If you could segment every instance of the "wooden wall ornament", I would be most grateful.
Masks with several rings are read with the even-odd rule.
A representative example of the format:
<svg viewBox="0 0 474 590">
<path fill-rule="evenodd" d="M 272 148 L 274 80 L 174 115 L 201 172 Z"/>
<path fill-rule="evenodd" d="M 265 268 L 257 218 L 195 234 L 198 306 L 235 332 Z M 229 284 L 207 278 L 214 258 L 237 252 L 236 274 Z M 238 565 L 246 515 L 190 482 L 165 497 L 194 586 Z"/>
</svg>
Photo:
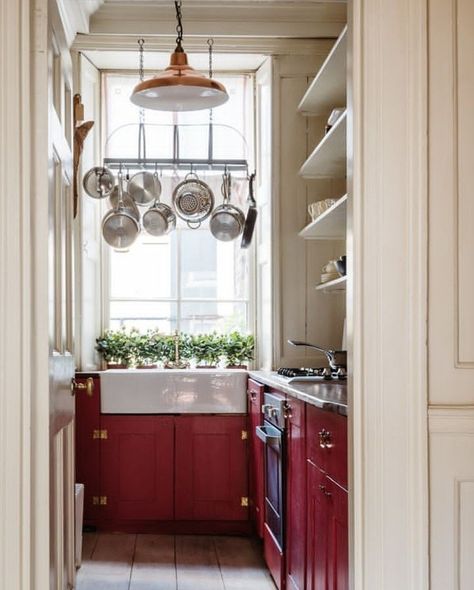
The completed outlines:
<svg viewBox="0 0 474 590">
<path fill-rule="evenodd" d="M 82 103 L 80 94 L 75 94 L 73 99 L 74 125 L 74 135 L 73 164 L 74 168 L 73 183 L 73 214 L 75 219 L 77 215 L 78 195 L 78 178 L 77 178 L 80 160 L 82 153 L 85 140 L 94 124 L 94 121 L 87 121 L 83 122 L 84 116 L 84 107 Z"/>
</svg>

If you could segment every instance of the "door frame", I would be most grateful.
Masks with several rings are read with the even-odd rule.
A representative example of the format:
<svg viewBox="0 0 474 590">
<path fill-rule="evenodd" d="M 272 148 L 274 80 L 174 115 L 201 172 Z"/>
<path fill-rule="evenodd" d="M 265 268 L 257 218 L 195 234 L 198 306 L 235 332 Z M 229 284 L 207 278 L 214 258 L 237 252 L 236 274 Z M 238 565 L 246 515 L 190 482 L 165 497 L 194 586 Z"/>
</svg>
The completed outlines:
<svg viewBox="0 0 474 590">
<path fill-rule="evenodd" d="M 355 279 L 349 282 L 348 338 L 352 352 L 351 381 L 352 409 L 353 467 L 351 475 L 352 497 L 352 587 L 356 590 L 424 590 L 428 588 L 428 486 L 426 340 L 427 295 L 427 0 L 353 0 L 351 5 L 353 95 L 349 123 L 354 132 L 349 180 L 354 203 L 348 253 Z M 47 119 L 47 0 L 10 0 L 2 6 L 0 26 L 0 73 L 10 83 L 3 88 L 0 121 L 5 149 L 0 150 L 0 186 L 5 196 L 14 184 L 20 188 L 18 199 L 2 199 L 0 221 L 0 265 L 3 273 L 0 300 L 0 464 L 8 475 L 0 484 L 0 586 L 22 589 L 49 589 L 49 502 L 48 427 L 49 423 L 47 293 L 47 171 L 45 126 Z"/>
<path fill-rule="evenodd" d="M 429 565 L 427 378 L 428 151 L 427 147 L 428 107 L 427 0 L 353 0 L 350 4 L 350 50 L 349 63 L 350 89 L 348 123 L 352 136 L 349 152 L 350 225 L 348 235 L 348 261 L 351 269 L 348 285 L 348 336 L 350 367 L 352 466 L 350 482 L 351 496 L 351 538 L 352 588 L 356 590 L 427 590 Z"/>
</svg>

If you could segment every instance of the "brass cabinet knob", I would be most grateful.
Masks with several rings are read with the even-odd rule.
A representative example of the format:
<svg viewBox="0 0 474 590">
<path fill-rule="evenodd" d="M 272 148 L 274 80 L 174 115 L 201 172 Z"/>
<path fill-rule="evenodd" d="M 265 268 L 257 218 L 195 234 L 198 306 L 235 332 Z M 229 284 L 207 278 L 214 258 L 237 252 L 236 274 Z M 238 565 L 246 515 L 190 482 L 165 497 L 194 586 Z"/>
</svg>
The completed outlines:
<svg viewBox="0 0 474 590">
<path fill-rule="evenodd" d="M 87 396 L 92 397 L 94 392 L 94 380 L 92 377 L 88 377 L 84 382 L 78 382 L 73 378 L 71 384 L 71 390 L 73 396 L 76 390 L 85 390 Z"/>
<path fill-rule="evenodd" d="M 318 433 L 319 439 L 319 444 L 321 448 L 326 449 L 331 448 L 333 447 L 332 436 L 330 432 L 324 428 Z"/>
<path fill-rule="evenodd" d="M 332 496 L 331 492 L 327 490 L 326 486 L 325 486 L 321 484 L 319 486 L 320 491 L 327 497 L 331 497 Z"/>
</svg>

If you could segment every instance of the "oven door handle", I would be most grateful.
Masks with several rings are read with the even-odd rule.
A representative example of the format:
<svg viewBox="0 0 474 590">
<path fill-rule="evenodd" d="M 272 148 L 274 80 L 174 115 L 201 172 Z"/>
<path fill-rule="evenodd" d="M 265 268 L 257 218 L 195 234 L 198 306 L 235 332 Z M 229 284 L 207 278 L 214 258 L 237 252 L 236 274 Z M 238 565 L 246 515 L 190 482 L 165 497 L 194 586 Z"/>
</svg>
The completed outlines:
<svg viewBox="0 0 474 590">
<path fill-rule="evenodd" d="M 281 445 L 281 433 L 277 429 L 270 426 L 256 426 L 256 434 L 259 439 L 266 444 L 272 446 Z"/>
</svg>

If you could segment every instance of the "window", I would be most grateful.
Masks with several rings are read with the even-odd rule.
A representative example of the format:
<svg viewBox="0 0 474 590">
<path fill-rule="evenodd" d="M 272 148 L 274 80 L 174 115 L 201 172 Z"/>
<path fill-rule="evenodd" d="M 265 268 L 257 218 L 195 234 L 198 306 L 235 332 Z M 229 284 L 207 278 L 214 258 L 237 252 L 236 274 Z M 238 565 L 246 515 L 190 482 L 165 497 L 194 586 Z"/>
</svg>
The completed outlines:
<svg viewBox="0 0 474 590">
<path fill-rule="evenodd" d="M 115 329 L 121 326 L 135 327 L 143 331 L 153 327 L 169 333 L 175 330 L 191 333 L 209 332 L 250 331 L 251 325 L 250 301 L 252 264 L 250 251 L 240 249 L 240 238 L 230 243 L 219 242 L 210 233 L 207 220 L 199 229 L 191 229 L 178 218 L 177 229 L 167 236 L 156 238 L 143 232 L 128 252 L 118 252 L 108 248 L 108 290 L 106 304 L 110 328 Z M 215 158 L 247 159 L 251 167 L 253 152 L 253 78 L 249 75 L 218 76 L 226 86 L 231 100 L 213 113 Z M 172 157 L 173 124 L 180 124 L 180 154 L 182 158 L 207 158 L 209 111 L 177 114 L 146 111 L 146 136 L 147 158 Z M 137 77 L 106 73 L 104 77 L 106 131 L 108 138 L 105 156 L 116 158 L 136 158 L 138 149 L 138 110 L 128 100 Z M 233 177 L 232 202 L 246 211 L 247 183 L 244 172 L 236 172 Z M 162 193 L 161 200 L 170 205 L 173 187 L 184 178 L 186 172 L 161 171 Z M 212 188 L 217 206 L 221 201 L 221 173 L 206 171 L 198 174 Z"/>
</svg>

